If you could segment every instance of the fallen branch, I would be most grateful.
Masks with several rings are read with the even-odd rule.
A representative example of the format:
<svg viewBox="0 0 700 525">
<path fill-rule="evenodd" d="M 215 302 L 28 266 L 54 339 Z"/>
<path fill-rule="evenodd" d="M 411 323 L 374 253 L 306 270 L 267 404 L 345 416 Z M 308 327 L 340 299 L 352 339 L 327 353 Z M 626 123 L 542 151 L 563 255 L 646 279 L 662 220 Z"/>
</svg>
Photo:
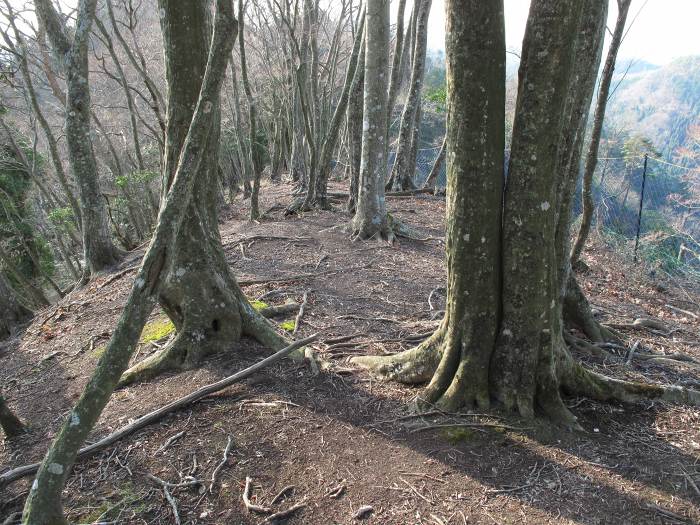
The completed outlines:
<svg viewBox="0 0 700 525">
<path fill-rule="evenodd" d="M 369 265 L 362 265 L 343 269 L 335 269 L 312 273 L 300 274 L 276 278 L 266 278 L 246 280 L 239 280 L 238 283 L 241 286 L 248 286 L 258 284 L 264 284 L 276 282 L 284 282 L 308 279 L 320 276 L 366 268 Z"/>
<path fill-rule="evenodd" d="M 185 431 L 182 431 L 170 437 L 154 454 L 155 455 L 165 450 L 177 440 L 185 434 Z"/>
<path fill-rule="evenodd" d="M 249 512 L 255 512 L 265 514 L 270 513 L 271 509 L 266 507 L 260 506 L 252 503 L 250 500 L 252 489 L 252 480 L 250 477 L 246 477 L 245 486 L 242 496 L 243 501 L 246 508 Z"/>
<path fill-rule="evenodd" d="M 296 341 L 255 364 L 245 369 L 214 383 L 205 386 L 154 411 L 147 414 L 91 445 L 80 450 L 75 458 L 83 458 L 102 450 L 126 436 L 131 434 L 161 419 L 166 415 L 171 413 L 249 377 L 264 368 L 280 361 L 295 350 L 317 339 L 318 333 L 304 339 Z M 0 475 L 0 489 L 9 483 L 36 473 L 41 463 L 35 463 L 7 471 Z"/>
<path fill-rule="evenodd" d="M 218 477 L 219 473 L 228 461 L 228 457 L 233 443 L 231 436 L 229 434 L 227 444 L 224 451 L 222 461 L 217 465 L 212 473 L 210 486 L 209 488 L 209 492 L 212 493 Z"/>
<path fill-rule="evenodd" d="M 259 312 L 263 317 L 270 318 L 285 314 L 290 312 L 295 311 L 300 307 L 299 303 L 291 302 L 293 303 L 286 303 L 282 305 L 278 306 L 274 306 L 263 308 Z"/>
<path fill-rule="evenodd" d="M 124 276 L 129 273 L 136 270 L 141 266 L 138 264 L 127 268 L 118 272 L 107 279 L 102 283 L 97 286 L 97 289 L 101 289 L 105 287 Z"/>
<path fill-rule="evenodd" d="M 700 318 L 698 315 L 690 311 L 675 307 L 669 304 L 664 305 L 669 309 L 678 313 L 685 315 L 687 315 L 695 319 L 696 319 Z"/>
</svg>

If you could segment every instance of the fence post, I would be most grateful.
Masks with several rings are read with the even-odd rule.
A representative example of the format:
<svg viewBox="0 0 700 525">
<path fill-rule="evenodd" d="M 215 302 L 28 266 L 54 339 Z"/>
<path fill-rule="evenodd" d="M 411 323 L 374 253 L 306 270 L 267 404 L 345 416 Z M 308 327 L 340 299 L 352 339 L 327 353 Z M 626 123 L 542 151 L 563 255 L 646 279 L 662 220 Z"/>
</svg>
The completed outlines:
<svg viewBox="0 0 700 525">
<path fill-rule="evenodd" d="M 644 197 L 645 191 L 647 170 L 648 154 L 644 154 L 644 159 L 643 176 L 641 190 L 639 209 L 638 221 L 636 234 L 636 238 L 634 250 L 634 255 L 633 259 L 636 264 L 637 260 L 637 253 L 639 244 L 641 224 L 643 209 Z"/>
</svg>

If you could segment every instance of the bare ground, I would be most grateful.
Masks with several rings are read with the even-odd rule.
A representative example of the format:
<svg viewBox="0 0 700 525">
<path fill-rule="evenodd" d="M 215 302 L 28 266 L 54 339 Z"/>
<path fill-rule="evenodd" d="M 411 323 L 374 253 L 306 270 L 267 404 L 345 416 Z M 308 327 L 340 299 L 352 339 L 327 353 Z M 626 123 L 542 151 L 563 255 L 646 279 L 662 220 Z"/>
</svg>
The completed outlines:
<svg viewBox="0 0 700 525">
<path fill-rule="evenodd" d="M 260 224 L 246 222 L 242 203 L 226 210 L 221 232 L 230 262 L 241 280 L 319 273 L 316 277 L 244 287 L 251 299 L 277 289 L 265 301 L 275 305 L 308 294 L 309 302 L 299 334 L 321 333 L 321 341 L 356 334 L 350 342 L 315 345 L 319 354 L 334 366 L 316 377 L 308 367 L 284 362 L 134 434 L 104 452 L 77 464 L 64 497 L 72 522 L 175 524 L 174 511 L 160 486 L 147 479 L 147 473 L 172 483 L 195 477 L 203 484 L 170 490 L 182 524 L 259 524 L 267 515 L 247 512 L 242 500 L 246 476 L 253 479 L 252 500 L 277 512 L 304 503 L 286 522 L 292 524 L 499 524 L 700 523 L 700 409 L 653 403 L 622 405 L 601 404 L 584 399 L 568 399 L 586 432 L 571 433 L 497 413 L 411 417 L 405 408 L 418 389 L 377 381 L 347 365 L 347 357 L 364 353 L 391 353 L 413 345 L 406 337 L 431 331 L 443 297 L 431 292 L 444 284 L 443 244 L 443 200 L 429 196 L 388 200 L 393 213 L 434 239 L 427 241 L 400 240 L 395 246 L 349 241 L 342 231 L 330 228 L 349 219 L 343 211 L 311 213 L 286 219 L 280 209 L 271 210 Z M 40 459 L 64 416 L 77 398 L 117 320 L 134 275 L 126 272 L 119 280 L 109 275 L 70 295 L 58 306 L 40 312 L 22 336 L 0 348 L 0 379 L 11 406 L 31 425 L 31 432 L 18 440 L 0 442 L 0 471 Z M 579 278 L 604 322 L 623 324 L 643 315 L 663 321 L 667 330 L 624 329 L 630 347 L 639 339 L 636 353 L 683 354 L 700 360 L 698 289 L 637 269 L 599 246 L 585 254 L 591 269 Z M 229 353 L 212 358 L 202 369 L 166 376 L 116 392 L 93 434 L 97 438 L 174 399 L 254 363 L 269 351 L 246 339 Z M 697 364 L 632 358 L 628 365 L 624 350 L 604 359 L 581 355 L 589 365 L 617 377 L 698 385 L 700 376 Z M 31 479 L 0 488 L 0 518 L 21 510 Z M 288 202 L 289 186 L 264 186 L 262 210 Z M 232 452 L 211 492 L 208 485 L 230 436 Z M 152 344 L 143 344 L 138 359 L 155 350 Z M 362 519 L 353 517 L 365 505 L 372 508 Z M 456 423 L 472 426 L 424 428 L 431 425 Z M 273 504 L 272 499 L 287 486 L 294 486 Z M 164 450 L 167 439 L 183 433 Z"/>
</svg>

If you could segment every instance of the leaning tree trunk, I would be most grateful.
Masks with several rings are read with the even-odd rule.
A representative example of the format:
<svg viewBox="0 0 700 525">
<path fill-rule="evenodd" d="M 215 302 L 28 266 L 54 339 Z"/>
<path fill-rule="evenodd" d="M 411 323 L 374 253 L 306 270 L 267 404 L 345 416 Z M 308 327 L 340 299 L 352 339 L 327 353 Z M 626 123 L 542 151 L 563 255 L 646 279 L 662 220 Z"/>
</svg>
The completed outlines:
<svg viewBox="0 0 700 525">
<path fill-rule="evenodd" d="M 352 234 L 354 238 L 366 239 L 376 237 L 392 240 L 394 236 L 386 208 L 384 189 L 387 168 L 385 154 L 385 146 L 387 122 L 387 95 L 386 83 L 389 59 L 389 0 L 368 0 L 366 10 L 365 73 L 362 148 L 362 154 L 358 195 L 356 210 L 352 223 Z"/>
<path fill-rule="evenodd" d="M 585 163 L 582 188 L 582 199 L 583 209 L 581 222 L 578 234 L 571 252 L 571 264 L 575 266 L 579 259 L 589 235 L 593 216 L 594 206 L 592 191 L 593 176 L 596 168 L 600 142 L 607 104 L 618 51 L 621 44 L 631 0 L 618 0 L 618 13 L 615 27 L 610 44 L 600 82 L 589 146 Z"/>
<path fill-rule="evenodd" d="M 413 53 L 413 61 L 409 91 L 402 115 L 399 132 L 397 152 L 390 179 L 387 183 L 387 187 L 403 190 L 408 190 L 416 188 L 413 182 L 415 167 L 415 158 L 411 164 L 411 154 L 416 150 L 412 147 L 414 130 L 419 124 L 419 110 L 425 66 L 427 46 L 427 26 L 431 8 L 432 0 L 421 0 L 416 20 L 415 37 L 415 45 Z"/>
<path fill-rule="evenodd" d="M 12 335 L 18 326 L 32 318 L 32 312 L 18 301 L 10 284 L 0 272 L 0 341 Z"/>
<path fill-rule="evenodd" d="M 430 172 L 423 185 L 423 188 L 429 188 L 433 187 L 437 188 L 437 180 L 439 176 L 443 166 L 445 159 L 447 147 L 447 135 L 445 135 L 441 146 L 438 154 L 434 162 Z"/>
<path fill-rule="evenodd" d="M 210 213 L 198 214 L 209 203 L 197 201 L 211 195 L 206 186 L 211 179 L 211 153 L 216 151 L 219 122 L 219 93 L 229 55 L 235 40 L 236 24 L 230 0 L 218 0 L 213 35 L 210 39 L 208 6 L 204 3 L 160 0 L 161 23 L 166 49 L 166 73 L 169 86 L 168 125 L 164 178 L 167 189 L 154 235 L 137 274 L 123 313 L 90 381 L 56 437 L 43 461 L 26 502 L 23 519 L 25 523 L 53 525 L 66 523 L 61 502 L 61 493 L 80 447 L 101 414 L 138 344 L 139 336 L 156 300 L 160 301 L 180 328 L 175 343 L 163 352 L 174 356 L 161 355 L 154 363 L 185 366 L 194 363 L 213 348 L 223 348 L 223 338 L 228 338 L 229 345 L 243 334 L 250 334 L 268 346 L 277 347 L 285 342 L 274 330 L 248 303 L 226 264 L 217 230 L 206 229 L 212 225 Z M 201 246 L 196 258 L 192 247 L 185 253 L 177 253 L 185 238 L 191 246 Z M 206 272 L 201 269 L 206 261 L 211 265 Z"/>
<path fill-rule="evenodd" d="M 606 10 L 605 0 L 580 3 L 573 0 L 536 0 L 532 3 L 525 36 L 509 175 L 505 194 L 502 200 L 504 116 L 504 39 L 503 2 L 447 0 L 448 148 L 447 266 L 448 278 L 446 315 L 437 331 L 421 346 L 395 356 L 357 358 L 353 361 L 389 378 L 412 383 L 431 380 L 420 400 L 452 411 L 469 404 L 487 408 L 493 399 L 529 418 L 538 411 L 557 423 L 576 428 L 576 420 L 562 401 L 561 390 L 602 399 L 635 400 L 647 398 L 700 405 L 700 392 L 674 387 L 619 381 L 588 371 L 572 358 L 563 341 L 562 307 L 570 273 L 567 245 L 571 194 L 578 168 L 586 121 L 601 51 Z"/>
<path fill-rule="evenodd" d="M 76 29 L 70 41 L 66 28 L 50 0 L 35 0 L 37 15 L 41 20 L 51 41 L 54 52 L 65 70 L 67 87 L 66 108 L 66 141 L 68 146 L 70 165 L 79 189 L 82 218 L 83 246 L 86 264 L 84 278 L 88 279 L 94 274 L 112 266 L 119 260 L 121 255 L 112 240 L 108 219 L 106 205 L 99 188 L 97 164 L 90 135 L 90 122 L 91 114 L 88 57 L 88 43 L 91 25 L 95 15 L 96 0 L 81 0 L 78 5 Z"/>
</svg>

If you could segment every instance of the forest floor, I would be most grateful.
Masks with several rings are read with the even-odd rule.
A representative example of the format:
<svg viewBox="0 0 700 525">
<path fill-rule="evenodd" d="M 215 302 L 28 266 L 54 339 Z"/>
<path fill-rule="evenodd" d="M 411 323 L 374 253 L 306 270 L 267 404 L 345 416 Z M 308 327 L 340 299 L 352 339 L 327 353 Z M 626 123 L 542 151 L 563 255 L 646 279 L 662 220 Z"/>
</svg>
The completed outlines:
<svg viewBox="0 0 700 525">
<path fill-rule="evenodd" d="M 248 223 L 242 201 L 224 211 L 221 230 L 227 256 L 239 279 L 275 279 L 302 274 L 318 275 L 243 287 L 251 299 L 275 290 L 265 301 L 274 305 L 309 294 L 298 335 L 322 334 L 314 349 L 333 366 L 315 376 L 309 366 L 284 361 L 135 433 L 101 453 L 78 462 L 65 492 L 66 510 L 72 522 L 175 524 L 174 508 L 148 474 L 175 484 L 191 475 L 204 484 L 170 489 L 182 524 L 259 524 L 267 515 L 247 512 L 241 497 L 247 476 L 253 479 L 253 502 L 278 511 L 303 503 L 286 521 L 290 524 L 501 524 L 700 523 L 700 409 L 659 403 L 605 404 L 582 398 L 567 399 L 585 431 L 571 434 L 544 423 L 522 421 L 499 413 L 411 416 L 406 407 L 420 389 L 377 380 L 347 364 L 348 357 L 368 353 L 392 353 L 413 345 L 405 338 L 432 331 L 444 297 L 435 289 L 444 285 L 444 199 L 426 196 L 387 199 L 392 213 L 432 238 L 426 241 L 400 239 L 394 246 L 372 242 L 350 242 L 345 232 L 330 228 L 349 219 L 343 208 L 285 219 L 282 208 L 272 209 L 260 223 Z M 21 336 L 0 348 L 0 378 L 10 406 L 31 424 L 30 433 L 17 440 L 0 442 L 0 472 L 40 459 L 67 411 L 78 397 L 118 319 L 135 273 L 126 271 L 120 279 L 108 274 L 40 313 Z M 700 357 L 700 294 L 696 288 L 635 267 L 599 245 L 584 255 L 590 269 L 578 277 L 602 321 L 624 325 L 643 315 L 662 321 L 668 330 L 622 329 L 630 346 L 640 341 L 629 364 L 624 351 L 606 358 L 580 356 L 590 366 L 616 377 L 690 385 L 700 385 L 700 366 L 676 361 L 639 359 L 649 352 Z M 196 370 L 165 376 L 115 392 L 92 435 L 97 438 L 170 401 L 255 363 L 270 351 L 246 339 Z M 0 517 L 19 512 L 32 480 L 28 478 L 0 489 Z M 289 185 L 263 185 L 261 210 L 289 203 Z M 154 312 L 147 329 L 156 339 L 168 331 L 163 312 Z M 220 462 L 230 436 L 231 452 L 212 490 L 208 489 L 213 470 Z M 156 350 L 156 343 L 142 343 L 138 359 Z M 352 334 L 353 339 L 331 345 L 322 342 Z M 426 428 L 446 422 L 466 426 Z M 287 486 L 293 486 L 273 502 L 274 497 Z M 139 261 L 137 252 L 124 267 Z"/>
</svg>

